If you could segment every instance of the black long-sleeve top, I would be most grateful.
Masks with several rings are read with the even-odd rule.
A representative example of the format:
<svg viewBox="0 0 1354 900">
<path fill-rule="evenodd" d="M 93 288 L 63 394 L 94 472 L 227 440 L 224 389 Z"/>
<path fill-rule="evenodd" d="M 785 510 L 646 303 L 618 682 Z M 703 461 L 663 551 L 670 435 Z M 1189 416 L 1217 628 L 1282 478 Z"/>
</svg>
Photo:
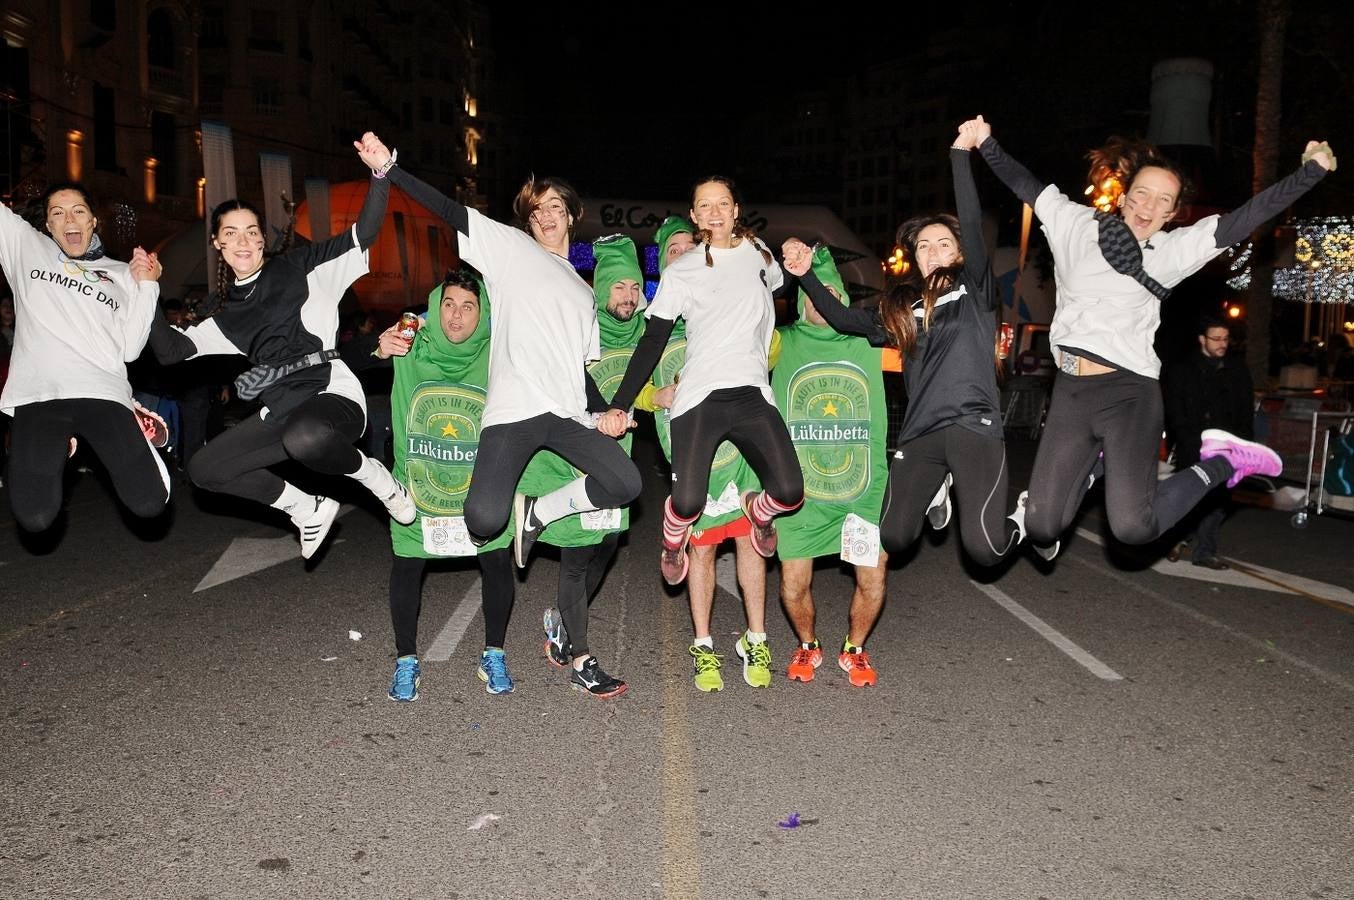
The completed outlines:
<svg viewBox="0 0 1354 900">
<path fill-rule="evenodd" d="M 968 150 L 949 150 L 961 233 L 962 267 L 951 290 L 936 301 L 929 328 L 922 328 L 923 304 L 919 299 L 912 308 L 918 324 L 916 345 L 904 362 L 903 376 L 908 396 L 907 410 L 897 438 L 897 446 L 943 427 L 959 425 L 980 434 L 1001 438 L 999 394 L 995 376 L 995 287 L 982 234 L 981 211 Z M 810 270 L 800 282 L 823 318 L 837 331 L 866 337 L 875 346 L 892 343 L 876 308 L 843 307 Z"/>
<path fill-rule="evenodd" d="M 335 350 L 339 320 L 338 305 L 346 288 L 368 271 L 365 252 L 374 242 L 385 214 L 389 190 L 388 180 L 373 178 L 355 226 L 340 235 L 267 259 L 257 273 L 228 287 L 226 301 L 218 312 L 202 322 L 184 329 L 174 329 L 159 316 L 152 327 L 150 343 L 160 364 L 169 364 L 197 356 L 220 354 L 244 354 L 253 365 L 279 366 L 321 350 Z M 261 400 L 270 411 L 281 414 L 318 392 L 338 393 L 364 406 L 362 387 L 347 365 L 336 359 L 299 370 L 262 391 Z"/>
</svg>

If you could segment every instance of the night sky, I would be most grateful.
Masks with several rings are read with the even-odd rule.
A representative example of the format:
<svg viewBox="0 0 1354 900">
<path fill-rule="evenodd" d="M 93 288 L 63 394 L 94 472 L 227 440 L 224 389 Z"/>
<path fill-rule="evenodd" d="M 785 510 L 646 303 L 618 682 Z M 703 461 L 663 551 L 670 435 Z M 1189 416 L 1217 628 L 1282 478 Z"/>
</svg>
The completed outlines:
<svg viewBox="0 0 1354 900">
<path fill-rule="evenodd" d="M 952 96 L 993 120 L 997 136 L 1043 177 L 1075 183 L 1084 171 L 1080 154 L 1112 133 L 1145 133 L 1151 66 L 1172 56 L 1203 56 L 1215 64 L 1214 113 L 1224 167 L 1248 182 L 1255 98 L 1255 3 L 1226 0 L 1146 1 L 1129 4 L 1046 3 L 928 4 L 921 12 L 899 3 L 884 17 L 875 3 L 745 4 L 739 10 L 763 21 L 736 25 L 710 7 L 576 3 L 533 14 L 527 36 L 513 4 L 493 6 L 498 78 L 509 80 L 509 108 L 526 140 L 515 159 L 523 168 L 565 176 L 587 194 L 646 198 L 683 195 L 694 178 L 709 171 L 754 173 L 759 165 L 737 146 L 737 125 L 750 108 L 924 43 L 940 33 L 982 48 L 983 64 L 967 68 L 951 86 Z M 1354 4 L 1319 1 L 1294 4 L 1285 62 L 1283 171 L 1296 160 L 1306 136 L 1324 137 L 1354 161 L 1354 62 L 1346 41 L 1354 29 Z M 1354 208 L 1354 192 L 1333 184 L 1324 198 L 1345 213 Z M 907 103 L 908 85 L 898 85 L 897 103 Z M 1228 195 L 1248 185 L 1226 185 Z"/>
</svg>

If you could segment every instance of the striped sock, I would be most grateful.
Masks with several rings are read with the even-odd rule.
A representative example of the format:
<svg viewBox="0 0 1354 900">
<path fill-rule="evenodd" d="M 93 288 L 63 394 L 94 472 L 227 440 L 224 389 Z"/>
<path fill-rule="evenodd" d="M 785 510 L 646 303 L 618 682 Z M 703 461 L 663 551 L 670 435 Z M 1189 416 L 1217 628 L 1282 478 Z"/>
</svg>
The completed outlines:
<svg viewBox="0 0 1354 900">
<path fill-rule="evenodd" d="M 750 505 L 755 524 L 764 525 L 775 517 L 799 508 L 802 504 L 802 499 L 793 505 L 784 505 L 769 496 L 767 491 L 763 490 L 759 492 Z"/>
<path fill-rule="evenodd" d="M 691 525 L 699 518 L 699 514 L 688 519 L 681 518 L 673 511 L 671 497 L 664 502 L 663 521 L 663 546 L 672 550 L 681 547 L 685 541 Z"/>
</svg>

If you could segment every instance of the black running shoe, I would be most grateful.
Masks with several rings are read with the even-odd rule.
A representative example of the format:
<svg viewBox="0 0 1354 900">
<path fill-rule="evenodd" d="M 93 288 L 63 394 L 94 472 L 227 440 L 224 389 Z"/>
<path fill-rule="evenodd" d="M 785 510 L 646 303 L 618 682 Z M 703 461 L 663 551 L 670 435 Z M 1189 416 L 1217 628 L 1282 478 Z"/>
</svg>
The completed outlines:
<svg viewBox="0 0 1354 900">
<path fill-rule="evenodd" d="M 515 563 L 518 568 L 524 568 L 533 546 L 544 528 L 534 514 L 534 507 L 538 499 L 517 492 L 514 497 L 513 509 L 514 521 L 514 535 L 513 546 Z"/>
<path fill-rule="evenodd" d="M 590 657 L 585 661 L 581 670 L 571 669 L 571 686 L 576 690 L 588 693 L 599 698 L 608 698 L 617 696 L 625 692 L 628 687 L 626 683 L 609 675 L 600 669 L 595 657 Z"/>
</svg>

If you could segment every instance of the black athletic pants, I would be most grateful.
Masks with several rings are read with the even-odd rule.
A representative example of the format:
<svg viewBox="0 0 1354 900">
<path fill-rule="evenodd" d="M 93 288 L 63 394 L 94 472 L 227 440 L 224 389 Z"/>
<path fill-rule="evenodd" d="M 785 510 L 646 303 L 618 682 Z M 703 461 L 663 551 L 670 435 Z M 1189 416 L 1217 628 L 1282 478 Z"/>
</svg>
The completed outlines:
<svg viewBox="0 0 1354 900">
<path fill-rule="evenodd" d="M 617 440 L 572 420 L 548 412 L 525 420 L 490 426 L 482 431 L 464 509 L 468 532 L 477 538 L 492 539 L 501 533 L 509 520 L 516 486 L 531 457 L 541 448 L 553 451 L 587 476 L 584 485 L 588 498 L 597 509 L 618 508 L 627 505 L 639 495 L 642 485 L 638 470 Z"/>
<path fill-rule="evenodd" d="M 162 460 L 146 440 L 131 410 L 115 401 L 81 398 L 43 401 L 15 407 L 6 482 L 15 518 L 23 529 L 36 532 L 49 528 L 62 508 L 63 480 L 71 436 L 77 436 L 94 452 L 107 471 L 121 501 L 138 517 L 155 517 L 165 508 L 170 492 L 168 473 Z"/>
<path fill-rule="evenodd" d="M 960 534 L 965 551 L 978 565 L 993 566 L 1016 544 L 1016 525 L 1008 519 L 1008 479 L 1004 443 L 999 434 L 985 436 L 955 424 L 910 440 L 894 453 L 889 470 L 888 484 L 881 519 L 881 544 L 891 554 L 910 548 L 922 531 L 928 508 L 948 472 L 953 474 L 952 494 L 957 511 Z"/>
<path fill-rule="evenodd" d="M 352 400 L 335 394 L 318 393 L 283 415 L 271 413 L 265 418 L 255 415 L 219 435 L 194 454 L 189 464 L 189 475 L 194 484 L 206 490 L 231 494 L 270 505 L 282 495 L 283 479 L 266 468 L 292 458 L 316 472 L 334 475 L 350 475 L 357 472 L 363 461 L 362 455 L 353 445 L 365 430 L 365 417 L 360 406 Z"/>
<path fill-rule="evenodd" d="M 751 386 L 715 390 L 694 407 L 671 420 L 672 471 L 672 507 L 675 514 L 683 519 L 698 517 L 706 503 L 711 466 L 719 445 L 726 439 L 734 444 L 757 475 L 768 495 L 780 505 L 795 509 L 804 499 L 803 475 L 790 436 L 780 412 L 766 400 L 760 390 Z"/>
<path fill-rule="evenodd" d="M 1128 544 L 1148 544 L 1177 522 L 1213 488 L 1224 483 L 1233 470 L 1221 457 L 1207 460 L 1158 482 L 1158 461 L 1163 429 L 1163 405 L 1158 381 L 1132 372 L 1117 371 L 1105 374 L 1074 376 L 1059 372 L 1035 460 L 1026 509 L 1027 536 L 1034 542 L 1047 545 L 1055 542 L 1070 525 L 1089 486 L 1087 480 L 1103 449 L 1105 505 L 1111 531 L 1118 540 Z"/>
<path fill-rule="evenodd" d="M 618 548 L 621 532 L 609 532 L 599 544 L 582 547 L 560 548 L 561 558 L 557 602 L 568 635 L 571 651 L 574 656 L 589 654 L 588 638 L 589 606 L 597 591 L 604 575 Z"/>
<path fill-rule="evenodd" d="M 422 583 L 428 560 L 423 558 L 395 556 L 391 567 L 389 601 L 397 656 L 416 655 L 418 622 L 421 609 Z M 503 647 L 507 625 L 514 599 L 515 581 L 511 547 L 477 555 L 481 571 L 481 599 L 485 628 L 485 646 Z"/>
</svg>

